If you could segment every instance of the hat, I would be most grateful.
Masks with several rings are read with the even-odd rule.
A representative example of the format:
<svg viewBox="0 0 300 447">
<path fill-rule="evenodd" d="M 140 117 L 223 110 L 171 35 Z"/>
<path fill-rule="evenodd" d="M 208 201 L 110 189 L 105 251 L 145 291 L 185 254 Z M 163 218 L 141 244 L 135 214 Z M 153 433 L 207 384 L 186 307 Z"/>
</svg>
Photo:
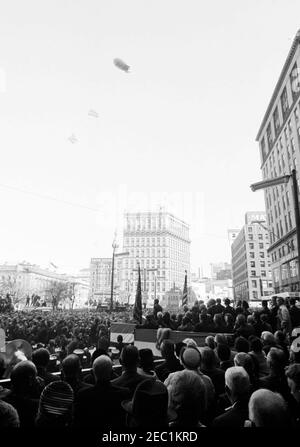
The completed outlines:
<svg viewBox="0 0 300 447">
<path fill-rule="evenodd" d="M 300 327 L 295 327 L 292 331 L 291 337 L 294 338 L 295 336 L 295 338 L 299 336 L 300 336 Z"/>
<path fill-rule="evenodd" d="M 70 410 L 72 406 L 74 399 L 74 394 L 72 389 L 68 383 L 61 381 L 54 381 L 47 385 L 42 392 L 40 399 L 40 410 L 48 414 L 55 415 L 63 415 L 67 414 Z"/>
<path fill-rule="evenodd" d="M 192 346 L 188 346 L 190 347 L 183 347 L 180 353 L 180 359 L 182 363 L 186 368 L 191 369 L 195 369 L 199 367 L 201 363 L 201 355 L 199 351 L 196 347 Z"/>
<path fill-rule="evenodd" d="M 151 421 L 152 425 L 154 420 L 163 423 L 165 419 L 171 421 L 176 419 L 176 413 L 168 408 L 168 391 L 165 385 L 161 382 L 155 379 L 146 379 L 139 384 L 136 389 L 132 399 L 123 401 L 121 405 L 125 411 L 139 421 Z"/>
</svg>

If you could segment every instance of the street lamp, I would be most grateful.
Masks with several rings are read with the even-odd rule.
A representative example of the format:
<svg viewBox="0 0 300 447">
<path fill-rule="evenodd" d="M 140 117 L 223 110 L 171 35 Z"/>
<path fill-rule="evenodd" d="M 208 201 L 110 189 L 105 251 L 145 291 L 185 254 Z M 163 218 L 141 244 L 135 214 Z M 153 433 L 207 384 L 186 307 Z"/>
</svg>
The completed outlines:
<svg viewBox="0 0 300 447">
<path fill-rule="evenodd" d="M 113 302 L 114 284 L 114 267 L 115 257 L 124 255 L 128 255 L 130 254 L 129 252 L 115 253 L 115 251 L 118 247 L 118 246 L 116 242 L 116 233 L 115 236 L 112 246 L 113 250 L 112 259 L 112 264 L 111 283 L 111 288 L 110 307 L 111 312 L 113 309 Z"/>
<path fill-rule="evenodd" d="M 298 255 L 297 253 L 298 263 L 298 289 L 300 292 L 300 220 L 299 207 L 298 190 L 298 186 L 296 174 L 296 170 L 294 168 L 291 174 L 255 183 L 250 186 L 253 192 L 262 189 L 267 189 L 265 188 L 276 186 L 280 184 L 287 184 L 291 178 L 292 180 L 292 185 L 294 204 L 294 210 L 296 226 L 297 246 Z"/>
</svg>

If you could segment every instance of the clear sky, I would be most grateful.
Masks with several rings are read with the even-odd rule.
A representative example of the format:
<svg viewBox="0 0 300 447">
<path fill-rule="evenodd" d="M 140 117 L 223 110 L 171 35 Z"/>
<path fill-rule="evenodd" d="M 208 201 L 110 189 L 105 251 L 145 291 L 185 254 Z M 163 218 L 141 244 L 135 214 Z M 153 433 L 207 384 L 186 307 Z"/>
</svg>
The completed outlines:
<svg viewBox="0 0 300 447">
<path fill-rule="evenodd" d="M 0 200 L 1 208 L 0 231 L 0 262 L 26 261 L 43 265 L 51 261 L 65 271 L 71 271 L 88 266 L 91 257 L 111 256 L 111 244 L 115 228 L 122 229 L 120 217 L 123 211 L 157 209 L 161 204 L 191 224 L 191 253 L 192 268 L 230 259 L 227 229 L 242 227 L 245 211 L 264 210 L 263 192 L 252 193 L 248 185 L 261 179 L 259 151 L 255 138 L 264 113 L 295 35 L 300 26 L 300 4 L 298 0 L 233 0 L 208 2 L 203 0 L 68 0 L 17 0 L 10 2 L 0 1 Z M 112 64 L 117 56 L 131 66 L 131 73 L 122 72 Z M 99 119 L 88 116 L 90 108 L 99 113 Z M 74 133 L 79 142 L 73 144 L 67 139 Z M 44 195 L 58 200 L 45 199 Z"/>
</svg>

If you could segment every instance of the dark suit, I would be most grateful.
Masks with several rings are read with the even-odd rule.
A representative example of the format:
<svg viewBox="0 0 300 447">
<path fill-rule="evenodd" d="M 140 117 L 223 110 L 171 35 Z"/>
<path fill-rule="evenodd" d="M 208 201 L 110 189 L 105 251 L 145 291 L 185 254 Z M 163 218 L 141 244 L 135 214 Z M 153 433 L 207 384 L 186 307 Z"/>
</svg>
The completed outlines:
<svg viewBox="0 0 300 447">
<path fill-rule="evenodd" d="M 129 391 L 128 389 L 115 386 L 110 382 L 105 382 L 103 383 L 98 383 L 94 386 L 82 390 L 78 392 L 74 407 L 74 428 L 81 428 L 83 427 L 96 428 L 100 431 L 109 427 L 124 427 L 126 414 L 121 405 L 122 401 L 129 398 Z"/>
<path fill-rule="evenodd" d="M 112 384 L 119 387 L 124 387 L 129 389 L 130 393 L 130 397 L 132 397 L 136 388 L 138 384 L 146 379 L 146 377 L 137 373 L 136 371 L 124 371 L 121 376 L 111 381 Z"/>
<path fill-rule="evenodd" d="M 35 426 L 35 420 L 38 412 L 39 400 L 29 397 L 25 397 L 18 395 L 12 392 L 7 396 L 5 397 L 4 401 L 12 405 L 16 409 L 19 416 L 20 424 L 20 428 L 31 428 Z"/>
<path fill-rule="evenodd" d="M 174 359 L 169 361 L 166 361 L 161 364 L 155 368 L 155 372 L 156 372 L 158 378 L 163 382 L 166 380 L 170 373 L 183 370 L 183 366 L 180 364 L 179 360 L 174 357 Z"/>
<path fill-rule="evenodd" d="M 213 424 L 212 422 L 212 427 L 223 428 L 235 428 L 244 427 L 244 423 L 248 418 L 248 399 L 244 399 L 246 400 L 236 402 L 234 405 L 223 414 L 214 419 Z"/>
</svg>

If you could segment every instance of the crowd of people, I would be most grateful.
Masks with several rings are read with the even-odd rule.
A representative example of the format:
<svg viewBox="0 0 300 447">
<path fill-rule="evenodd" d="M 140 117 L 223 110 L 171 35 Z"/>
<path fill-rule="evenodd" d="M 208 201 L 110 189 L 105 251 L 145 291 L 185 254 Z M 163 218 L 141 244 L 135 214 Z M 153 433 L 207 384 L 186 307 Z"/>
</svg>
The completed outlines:
<svg viewBox="0 0 300 447">
<path fill-rule="evenodd" d="M 246 302 L 232 306 L 229 300 L 212 300 L 207 303 L 197 302 L 191 307 L 187 306 L 177 315 L 169 315 L 156 301 L 153 309 L 140 326 L 158 329 L 164 335 L 157 341 L 162 359 L 156 362 L 150 348 L 138 349 L 131 344 L 125 345 L 119 339 L 120 359 L 120 369 L 114 367 L 109 348 L 109 326 L 113 320 L 132 321 L 131 314 L 90 314 L 85 311 L 74 313 L 51 313 L 46 316 L 26 314 L 5 314 L 0 316 L 2 326 L 10 339 L 27 338 L 36 345 L 31 358 L 17 362 L 12 369 L 9 390 L 4 384 L 0 390 L 0 427 L 88 428 L 100 431 L 115 427 L 153 428 L 158 429 L 184 427 L 194 428 L 207 427 L 300 427 L 300 311 L 293 298 L 285 302 L 282 298 L 274 298 L 270 306 L 264 301 L 261 307 L 252 311 Z M 52 374 L 49 369 L 51 350 L 59 344 L 67 343 L 67 349 L 61 361 L 61 375 Z M 199 347 L 190 332 L 182 342 L 174 343 L 169 337 L 170 329 L 192 332 L 208 332 L 204 346 Z M 91 371 L 83 374 L 81 359 L 75 352 L 81 342 L 81 348 L 94 344 L 96 348 L 91 357 Z M 0 365 L 0 378 L 4 371 L 3 361 Z"/>
<path fill-rule="evenodd" d="M 12 300 L 9 294 L 7 294 L 3 296 L 0 295 L 0 315 L 1 313 L 5 313 L 12 312 L 14 309 L 14 307 L 12 303 Z"/>
</svg>

